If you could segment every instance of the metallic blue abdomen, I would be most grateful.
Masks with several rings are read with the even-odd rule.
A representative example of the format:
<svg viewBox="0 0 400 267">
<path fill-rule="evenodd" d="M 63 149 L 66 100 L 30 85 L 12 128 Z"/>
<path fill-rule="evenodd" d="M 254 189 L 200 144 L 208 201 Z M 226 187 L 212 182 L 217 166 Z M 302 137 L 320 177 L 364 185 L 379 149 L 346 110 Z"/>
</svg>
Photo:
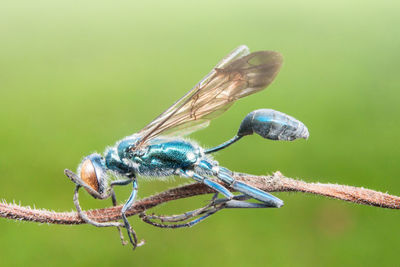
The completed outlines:
<svg viewBox="0 0 400 267">
<path fill-rule="evenodd" d="M 309 135 L 308 129 L 303 123 L 292 117 L 288 115 L 275 110 L 267 109 L 259 109 L 261 110 L 256 110 L 248 114 L 242 122 L 237 135 L 241 137 L 255 133 L 265 138 L 273 140 L 284 140 L 291 141 L 296 139 L 301 138 L 307 139 Z"/>
</svg>

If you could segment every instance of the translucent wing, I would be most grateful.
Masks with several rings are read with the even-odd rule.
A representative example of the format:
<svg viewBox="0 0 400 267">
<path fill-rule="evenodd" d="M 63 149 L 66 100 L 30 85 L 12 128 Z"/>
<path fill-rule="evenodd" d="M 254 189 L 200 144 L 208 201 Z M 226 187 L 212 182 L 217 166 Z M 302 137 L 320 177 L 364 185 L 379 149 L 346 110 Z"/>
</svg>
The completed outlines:
<svg viewBox="0 0 400 267">
<path fill-rule="evenodd" d="M 137 149 L 153 138 L 163 133 L 163 135 L 178 131 L 180 135 L 189 133 L 200 128 L 206 127 L 211 119 L 223 113 L 238 99 L 262 90 L 270 84 L 278 73 L 282 63 L 282 57 L 279 53 L 272 51 L 260 51 L 249 54 L 249 49 L 245 46 L 240 46 L 234 50 L 218 63 L 210 73 L 185 95 L 150 123 L 138 133 L 141 138 L 135 149 Z"/>
<path fill-rule="evenodd" d="M 205 82 L 215 74 L 215 69 L 219 69 L 225 67 L 229 63 L 241 57 L 248 55 L 250 52 L 248 46 L 242 45 L 235 49 L 225 57 L 215 66 L 211 72 L 204 77 L 201 81 L 182 97 L 139 132 L 144 138 L 142 139 L 146 139 L 144 134 L 146 131 L 150 131 L 150 129 L 154 129 L 158 126 L 161 127 L 162 121 L 167 119 L 169 115 L 170 116 L 177 112 L 179 108 L 183 107 L 186 101 L 189 101 L 194 94 L 200 89 L 201 84 Z M 163 134 L 168 135 L 186 135 L 199 129 L 206 128 L 209 124 L 209 120 L 205 119 L 198 119 L 198 120 L 185 123 L 179 126 L 175 127 L 169 131 L 163 132 Z"/>
</svg>

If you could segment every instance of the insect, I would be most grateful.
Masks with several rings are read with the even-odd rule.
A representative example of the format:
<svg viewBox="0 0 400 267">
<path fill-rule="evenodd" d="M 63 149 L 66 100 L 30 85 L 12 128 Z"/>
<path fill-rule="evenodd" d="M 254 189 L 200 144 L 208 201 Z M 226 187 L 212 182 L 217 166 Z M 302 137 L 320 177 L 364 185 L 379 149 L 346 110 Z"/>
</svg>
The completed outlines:
<svg viewBox="0 0 400 267">
<path fill-rule="evenodd" d="M 126 216 L 126 212 L 133 205 L 138 189 L 137 176 L 160 177 L 176 175 L 193 179 L 214 189 L 216 193 L 208 205 L 200 209 L 182 214 L 168 217 L 142 215 L 143 220 L 156 226 L 167 227 L 176 227 L 191 226 L 201 221 L 222 208 L 258 208 L 281 207 L 284 203 L 279 198 L 235 179 L 231 171 L 221 166 L 209 155 L 233 144 L 245 136 L 255 133 L 267 139 L 291 141 L 300 138 L 308 139 L 309 134 L 308 129 L 303 123 L 288 115 L 269 109 L 256 110 L 248 114 L 241 123 L 238 132 L 233 138 L 214 148 L 204 149 L 194 142 L 187 140 L 184 136 L 207 126 L 211 119 L 226 111 L 236 100 L 262 90 L 273 81 L 282 64 L 282 56 L 276 51 L 259 51 L 250 53 L 247 46 L 242 45 L 235 49 L 219 62 L 206 77 L 180 99 L 140 131 L 117 142 L 114 146 L 107 148 L 103 156 L 95 153 L 84 158 L 76 174 L 69 170 L 65 170 L 65 174 L 76 184 L 74 199 L 75 206 L 82 219 L 88 223 L 100 227 L 114 226 L 118 228 L 122 241 L 124 242 L 120 226 L 126 228 L 130 242 L 134 249 L 143 243 L 138 243 L 136 235 Z M 132 192 L 121 211 L 123 223 L 117 222 L 102 223 L 91 220 L 81 209 L 78 198 L 78 192 L 81 186 L 95 198 L 102 199 L 111 198 L 115 207 L 117 201 L 112 186 L 132 184 Z M 163 225 L 152 222 L 155 218 L 173 224 Z M 230 187 L 243 195 L 234 195 L 225 187 Z M 258 200 L 260 203 L 248 202 L 248 198 Z M 188 223 L 177 223 L 194 218 Z M 209 178 L 216 178 L 220 183 Z M 224 198 L 217 198 L 220 193 Z"/>
</svg>

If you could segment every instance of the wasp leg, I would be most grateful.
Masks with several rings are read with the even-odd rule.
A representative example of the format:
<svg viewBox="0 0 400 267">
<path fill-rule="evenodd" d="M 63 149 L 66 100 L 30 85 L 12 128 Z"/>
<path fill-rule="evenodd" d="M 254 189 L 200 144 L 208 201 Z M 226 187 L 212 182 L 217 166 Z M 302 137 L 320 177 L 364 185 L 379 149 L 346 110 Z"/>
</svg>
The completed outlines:
<svg viewBox="0 0 400 267">
<path fill-rule="evenodd" d="M 228 200 L 233 199 L 234 195 L 226 188 L 218 183 L 215 182 L 198 174 L 191 170 L 180 170 L 180 173 L 182 176 L 191 178 L 198 182 L 201 182 L 210 187 L 216 191 L 220 193 L 225 196 Z"/>
<path fill-rule="evenodd" d="M 117 206 L 117 202 L 115 193 L 113 189 L 113 186 L 118 185 L 122 185 L 120 186 L 126 185 L 133 181 L 132 179 L 128 179 L 124 180 L 120 180 L 114 181 L 110 184 L 111 188 L 111 192 L 110 192 L 113 205 L 113 206 Z M 128 243 L 124 240 L 124 236 L 123 235 L 120 227 L 117 227 L 122 244 L 122 245 L 126 245 Z"/>
<path fill-rule="evenodd" d="M 80 187 L 83 187 L 89 191 L 94 198 L 104 199 L 111 196 L 114 207 L 117 203 L 115 193 L 112 187 L 116 185 L 126 185 L 133 181 L 136 182 L 132 179 L 122 180 L 115 181 L 110 184 L 111 188 L 110 192 L 108 194 L 102 195 L 97 192 L 91 188 L 74 173 L 67 169 L 64 172 L 68 178 L 76 184 L 76 186 L 73 200 L 77 211 L 79 216 L 87 223 L 93 225 L 97 227 L 117 227 L 118 231 L 119 231 L 121 240 L 123 245 L 127 244 L 126 243 L 121 232 L 120 227 L 124 227 L 127 228 L 128 235 L 133 246 L 136 248 L 137 244 L 136 240 L 136 235 L 131 227 L 127 227 L 127 220 L 124 212 L 122 216 L 124 223 L 113 222 L 101 223 L 90 219 L 83 211 L 80 205 L 79 200 L 79 191 Z M 131 235 L 133 235 L 136 243 L 133 243 Z M 136 192 L 137 190 L 137 184 L 136 186 Z"/>
<path fill-rule="evenodd" d="M 113 186 L 118 185 L 126 185 L 133 181 L 131 180 L 133 179 L 129 179 L 125 180 L 120 180 L 114 181 L 110 184 L 111 188 L 111 190 L 110 192 L 113 205 L 113 206 L 117 206 L 117 202 L 115 193 L 113 189 Z M 117 227 L 122 244 L 122 245 L 126 245 L 128 243 L 125 240 L 120 227 Z"/>
<path fill-rule="evenodd" d="M 147 215 L 144 213 L 142 213 L 138 216 L 145 222 L 154 226 L 162 228 L 170 228 L 174 229 L 186 227 L 191 227 L 207 218 L 223 208 L 226 201 L 230 201 L 226 198 L 217 200 L 218 194 L 219 193 L 215 193 L 212 199 L 209 204 L 202 208 L 197 209 L 180 215 L 167 216 Z M 178 222 L 190 219 L 200 215 L 204 215 L 187 223 L 177 224 L 165 224 L 165 222 Z M 161 221 L 161 223 L 150 221 L 153 219 L 157 219 Z M 218 201 L 218 205 L 216 205 L 216 201 Z"/>
<path fill-rule="evenodd" d="M 173 229 L 185 227 L 190 227 L 200 222 L 205 219 L 211 215 L 224 208 L 265 208 L 270 207 L 262 203 L 254 203 L 242 201 L 251 198 L 246 195 L 240 195 L 234 196 L 234 199 L 230 200 L 225 198 L 217 199 L 218 193 L 216 193 L 213 197 L 209 204 L 204 207 L 188 212 L 178 215 L 167 216 L 157 215 L 148 215 L 143 212 L 139 216 L 143 221 L 154 226 L 162 228 L 173 228 Z M 200 218 L 194 220 L 186 223 L 180 224 L 165 224 L 167 223 L 184 221 L 189 219 L 204 214 L 206 214 Z M 151 220 L 160 220 L 160 223 L 155 222 Z"/>
<path fill-rule="evenodd" d="M 110 186 L 112 187 L 113 186 L 122 186 L 127 185 L 133 181 L 135 180 L 133 179 L 125 179 L 123 180 L 118 180 L 111 182 Z"/>
<path fill-rule="evenodd" d="M 190 227 L 202 221 L 215 213 L 223 208 L 224 208 L 222 204 L 220 207 L 213 207 L 209 209 L 209 210 L 205 212 L 205 211 L 202 212 L 204 215 L 196 219 L 186 223 L 180 224 L 167 224 L 152 222 L 150 218 L 153 216 L 141 215 L 143 214 L 140 215 L 143 221 L 157 227 L 164 228 L 175 228 L 173 229 L 185 227 Z"/>
<path fill-rule="evenodd" d="M 118 225 L 117 229 L 122 243 L 122 245 L 127 245 L 127 241 L 125 241 L 123 234 L 120 227 Z M 113 189 L 111 187 L 111 196 L 112 202 L 114 207 L 117 206 L 117 202 L 115 193 Z"/>
<path fill-rule="evenodd" d="M 266 207 L 276 207 L 278 208 L 284 205 L 283 201 L 276 197 L 266 192 L 254 187 L 240 181 L 235 180 L 233 177 L 233 173 L 229 170 L 223 167 L 217 166 L 209 162 L 202 160 L 198 165 L 199 167 L 208 172 L 212 172 L 214 176 L 215 176 L 220 180 L 234 189 L 250 197 L 260 201 L 264 203 Z"/>
<path fill-rule="evenodd" d="M 124 224 L 125 229 L 126 228 L 131 245 L 132 243 L 133 249 L 144 244 L 144 240 L 139 243 L 137 241 L 137 237 L 135 232 L 128 221 L 126 216 L 126 212 L 132 205 L 133 204 L 137 194 L 138 189 L 137 182 L 136 180 L 133 180 L 133 189 L 131 194 L 127 201 L 124 205 L 121 211 L 121 216 L 123 220 Z"/>
<path fill-rule="evenodd" d="M 232 176 L 232 172 L 227 169 L 223 167 L 218 167 L 216 174 L 217 178 L 218 178 L 225 183 L 229 184 L 232 188 L 242 193 L 262 202 L 268 207 L 275 207 L 279 208 L 284 204 L 282 200 L 266 192 L 254 187 L 240 181 L 235 180 Z"/>
<path fill-rule="evenodd" d="M 204 207 L 184 214 L 172 216 L 167 216 L 147 215 L 142 212 L 139 216 L 143 221 L 151 225 L 162 228 L 170 228 L 174 229 L 186 227 L 191 227 L 200 222 L 224 208 L 266 208 L 270 206 L 260 203 L 251 203 L 242 201 L 234 200 L 230 200 L 223 198 L 224 199 L 219 199 L 214 202 Z M 164 222 L 174 222 L 186 220 L 200 215 L 204 215 L 187 223 L 177 224 L 167 224 Z M 157 219 L 161 221 L 161 223 L 154 222 L 153 219 Z"/>
<path fill-rule="evenodd" d="M 99 199 L 103 199 L 107 197 L 109 196 L 104 196 L 100 194 L 96 191 L 87 185 L 84 181 L 80 179 L 78 175 L 77 175 L 73 172 L 67 169 L 65 169 L 64 172 L 65 174 L 72 182 L 81 187 L 83 187 L 94 197 Z"/>
<path fill-rule="evenodd" d="M 200 215 L 206 213 L 208 209 L 210 209 L 214 204 L 215 206 L 214 201 L 217 199 L 218 193 L 215 193 L 209 204 L 201 208 L 192 211 L 186 212 L 182 214 L 176 215 L 167 216 L 163 215 L 159 215 L 151 214 L 153 215 L 148 215 L 143 212 L 138 216 L 144 221 L 151 224 L 153 223 L 149 220 L 159 220 L 163 223 L 167 222 L 170 223 L 181 222 Z"/>
<path fill-rule="evenodd" d="M 217 205 L 222 203 L 224 204 L 224 208 L 267 208 L 271 207 L 266 204 L 262 203 L 256 203 L 248 202 L 244 201 L 247 200 L 251 199 L 251 197 L 247 195 L 235 195 L 233 199 L 231 200 L 223 199 L 219 199 L 215 200 L 214 204 Z"/>
<path fill-rule="evenodd" d="M 270 194 L 255 187 L 249 185 L 240 181 L 235 180 L 232 176 L 232 172 L 225 168 L 221 167 L 217 173 L 217 177 L 224 182 L 229 184 L 232 188 L 242 193 L 260 201 L 264 203 L 266 207 L 275 208 L 279 208 L 283 206 L 283 201 L 280 199 Z"/>
<path fill-rule="evenodd" d="M 272 207 L 268 205 L 263 203 L 254 203 L 248 202 L 241 200 L 240 201 L 236 200 L 231 200 L 227 202 L 226 202 L 224 206 L 224 208 L 270 208 Z"/>
<path fill-rule="evenodd" d="M 151 225 L 163 228 L 173 228 L 190 227 L 196 224 L 210 216 L 223 208 L 225 203 L 233 199 L 234 195 L 227 189 L 221 185 L 203 177 L 191 170 L 180 170 L 180 174 L 185 177 L 189 177 L 199 182 L 203 183 L 217 191 L 217 194 L 214 195 L 211 202 L 209 204 L 202 208 L 179 215 L 167 216 L 147 215 L 143 212 L 140 216 L 144 222 L 151 224 Z M 162 224 L 165 222 L 178 222 L 186 220 L 198 216 L 204 214 L 204 215 L 192 221 L 186 223 L 180 224 Z M 226 198 L 220 201 L 219 205 L 214 204 L 219 193 L 223 194 Z M 158 219 L 163 223 L 156 223 L 150 220 L 153 219 Z"/>
<path fill-rule="evenodd" d="M 117 222 L 112 222 L 102 223 L 95 221 L 91 219 L 82 211 L 79 201 L 79 190 L 81 186 L 82 185 L 76 185 L 75 191 L 74 194 L 74 198 L 73 198 L 75 206 L 79 216 L 87 223 L 93 225 L 97 227 L 121 227 L 125 226 L 121 223 Z"/>
<path fill-rule="evenodd" d="M 168 216 L 170 217 L 164 216 L 150 215 L 141 214 L 141 218 L 146 222 L 158 227 L 167 228 L 172 228 L 189 227 L 194 225 L 198 223 L 211 215 L 224 208 L 263 208 L 270 207 L 270 204 L 244 202 L 242 201 L 251 198 L 250 196 L 246 195 L 241 195 L 235 196 L 227 189 L 221 185 L 201 176 L 194 172 L 190 170 L 181 170 L 180 172 L 183 176 L 190 177 L 194 179 L 199 182 L 202 182 L 212 188 L 218 192 L 223 194 L 226 198 L 221 199 L 217 199 L 218 193 L 214 195 L 211 202 L 206 206 L 202 208 L 179 215 Z M 193 217 L 198 216 L 204 214 L 203 216 L 190 222 L 182 224 L 161 224 L 167 222 L 177 222 L 187 220 Z M 151 221 L 151 219 L 158 219 L 163 223 L 156 223 Z"/>
</svg>

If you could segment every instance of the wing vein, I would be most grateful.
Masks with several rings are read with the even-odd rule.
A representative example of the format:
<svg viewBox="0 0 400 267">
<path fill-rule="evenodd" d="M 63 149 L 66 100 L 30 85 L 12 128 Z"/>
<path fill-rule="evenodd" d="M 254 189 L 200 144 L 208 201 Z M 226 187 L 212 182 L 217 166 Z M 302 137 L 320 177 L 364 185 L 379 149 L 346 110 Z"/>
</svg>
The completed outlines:
<svg viewBox="0 0 400 267">
<path fill-rule="evenodd" d="M 250 54 L 246 46 L 240 46 L 229 54 L 215 66 L 209 74 L 203 78 L 200 82 L 181 98 L 144 128 L 138 133 L 140 137 L 137 145 L 133 149 L 138 149 L 146 144 L 150 140 L 162 134 L 167 136 L 172 131 L 174 133 L 185 129 L 185 133 L 189 133 L 194 130 L 198 130 L 202 126 L 208 125 L 210 120 L 226 111 L 236 100 L 262 90 L 272 82 L 280 69 L 282 62 L 282 58 L 279 53 L 272 51 L 262 51 L 254 52 Z"/>
</svg>

